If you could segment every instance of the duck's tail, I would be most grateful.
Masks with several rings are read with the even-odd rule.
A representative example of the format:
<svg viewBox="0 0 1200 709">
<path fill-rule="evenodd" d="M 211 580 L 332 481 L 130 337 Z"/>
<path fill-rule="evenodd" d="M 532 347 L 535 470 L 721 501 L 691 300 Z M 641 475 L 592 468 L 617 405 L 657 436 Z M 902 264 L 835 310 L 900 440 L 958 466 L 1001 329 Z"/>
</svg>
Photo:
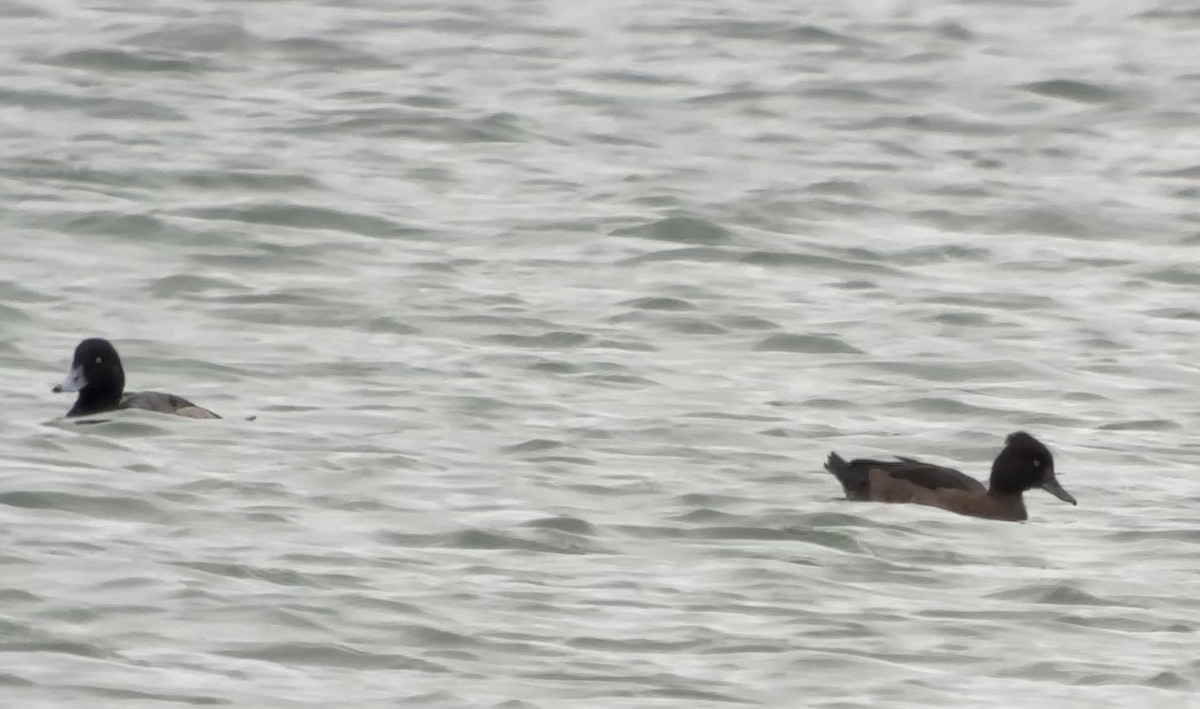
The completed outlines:
<svg viewBox="0 0 1200 709">
<path fill-rule="evenodd" d="M 824 466 L 826 470 L 836 477 L 841 484 L 848 499 L 859 500 L 869 500 L 869 468 L 855 465 L 846 461 L 835 452 L 831 452 Z"/>
</svg>

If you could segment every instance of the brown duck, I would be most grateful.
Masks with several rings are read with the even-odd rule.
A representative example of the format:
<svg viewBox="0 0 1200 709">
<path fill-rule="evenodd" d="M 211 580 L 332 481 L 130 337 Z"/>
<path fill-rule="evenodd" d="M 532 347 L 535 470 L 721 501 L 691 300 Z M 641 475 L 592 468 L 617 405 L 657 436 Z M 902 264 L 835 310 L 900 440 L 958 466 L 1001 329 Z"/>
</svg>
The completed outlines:
<svg viewBox="0 0 1200 709">
<path fill-rule="evenodd" d="M 994 460 L 988 487 L 957 470 L 902 457 L 894 461 L 857 459 L 847 462 L 832 451 L 824 467 L 837 478 L 843 487 L 847 498 L 852 500 L 923 504 L 943 508 L 960 514 L 1006 521 L 1023 521 L 1028 518 L 1022 495 L 1025 490 L 1040 488 L 1060 499 L 1075 505 L 1077 501 L 1058 482 L 1055 475 L 1053 456 L 1045 445 L 1028 433 L 1016 432 L 1007 437 L 1005 447 Z"/>
</svg>

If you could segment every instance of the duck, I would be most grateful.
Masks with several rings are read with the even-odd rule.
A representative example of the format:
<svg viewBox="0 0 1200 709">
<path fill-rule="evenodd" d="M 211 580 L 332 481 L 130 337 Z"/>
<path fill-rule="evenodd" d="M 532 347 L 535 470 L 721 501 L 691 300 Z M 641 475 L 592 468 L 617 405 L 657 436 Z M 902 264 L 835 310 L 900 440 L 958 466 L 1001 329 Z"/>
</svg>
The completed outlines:
<svg viewBox="0 0 1200 709">
<path fill-rule="evenodd" d="M 1029 433 L 1018 431 L 1007 436 L 1004 447 L 994 460 L 988 486 L 958 470 L 899 456 L 895 461 L 856 459 L 847 462 L 835 452 L 830 453 L 824 467 L 841 482 L 847 500 L 873 501 L 930 505 L 963 515 L 1003 521 L 1026 521 L 1028 516 L 1023 497 L 1025 490 L 1039 488 L 1072 505 L 1077 505 L 1076 499 L 1061 486 L 1056 477 L 1053 456 L 1046 446 Z"/>
<path fill-rule="evenodd" d="M 52 388 L 55 393 L 67 392 L 78 393 L 77 399 L 66 417 L 76 417 L 125 409 L 139 409 L 193 418 L 220 419 L 218 415 L 176 395 L 152 391 L 124 392 L 125 376 L 121 360 L 115 347 L 106 339 L 97 337 L 82 340 L 75 349 L 71 368 L 65 380 Z"/>
</svg>

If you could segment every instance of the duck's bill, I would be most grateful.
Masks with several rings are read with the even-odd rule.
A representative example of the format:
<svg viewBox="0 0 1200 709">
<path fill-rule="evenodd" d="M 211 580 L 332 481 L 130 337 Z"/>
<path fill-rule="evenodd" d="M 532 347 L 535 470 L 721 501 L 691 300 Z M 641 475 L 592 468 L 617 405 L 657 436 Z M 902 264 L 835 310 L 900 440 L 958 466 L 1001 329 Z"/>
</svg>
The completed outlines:
<svg viewBox="0 0 1200 709">
<path fill-rule="evenodd" d="M 87 380 L 83 372 L 83 367 L 76 366 L 71 369 L 69 374 L 64 381 L 53 388 L 53 392 L 78 392 L 87 386 Z"/>
<path fill-rule="evenodd" d="M 1042 483 L 1042 489 L 1048 492 L 1058 498 L 1073 505 L 1077 505 L 1077 500 L 1059 484 L 1056 479 L 1051 478 Z"/>
</svg>

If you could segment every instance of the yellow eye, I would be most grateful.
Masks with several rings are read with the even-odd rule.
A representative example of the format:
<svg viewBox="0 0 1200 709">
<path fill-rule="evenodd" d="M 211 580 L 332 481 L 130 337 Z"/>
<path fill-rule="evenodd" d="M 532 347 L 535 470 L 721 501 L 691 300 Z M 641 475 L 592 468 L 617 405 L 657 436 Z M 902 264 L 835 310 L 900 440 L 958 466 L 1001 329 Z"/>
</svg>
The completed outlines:
<svg viewBox="0 0 1200 709">
<path fill-rule="evenodd" d="M 97 356 L 94 361 L 97 364 L 102 364 L 103 362 L 103 358 L 99 356 Z"/>
</svg>

